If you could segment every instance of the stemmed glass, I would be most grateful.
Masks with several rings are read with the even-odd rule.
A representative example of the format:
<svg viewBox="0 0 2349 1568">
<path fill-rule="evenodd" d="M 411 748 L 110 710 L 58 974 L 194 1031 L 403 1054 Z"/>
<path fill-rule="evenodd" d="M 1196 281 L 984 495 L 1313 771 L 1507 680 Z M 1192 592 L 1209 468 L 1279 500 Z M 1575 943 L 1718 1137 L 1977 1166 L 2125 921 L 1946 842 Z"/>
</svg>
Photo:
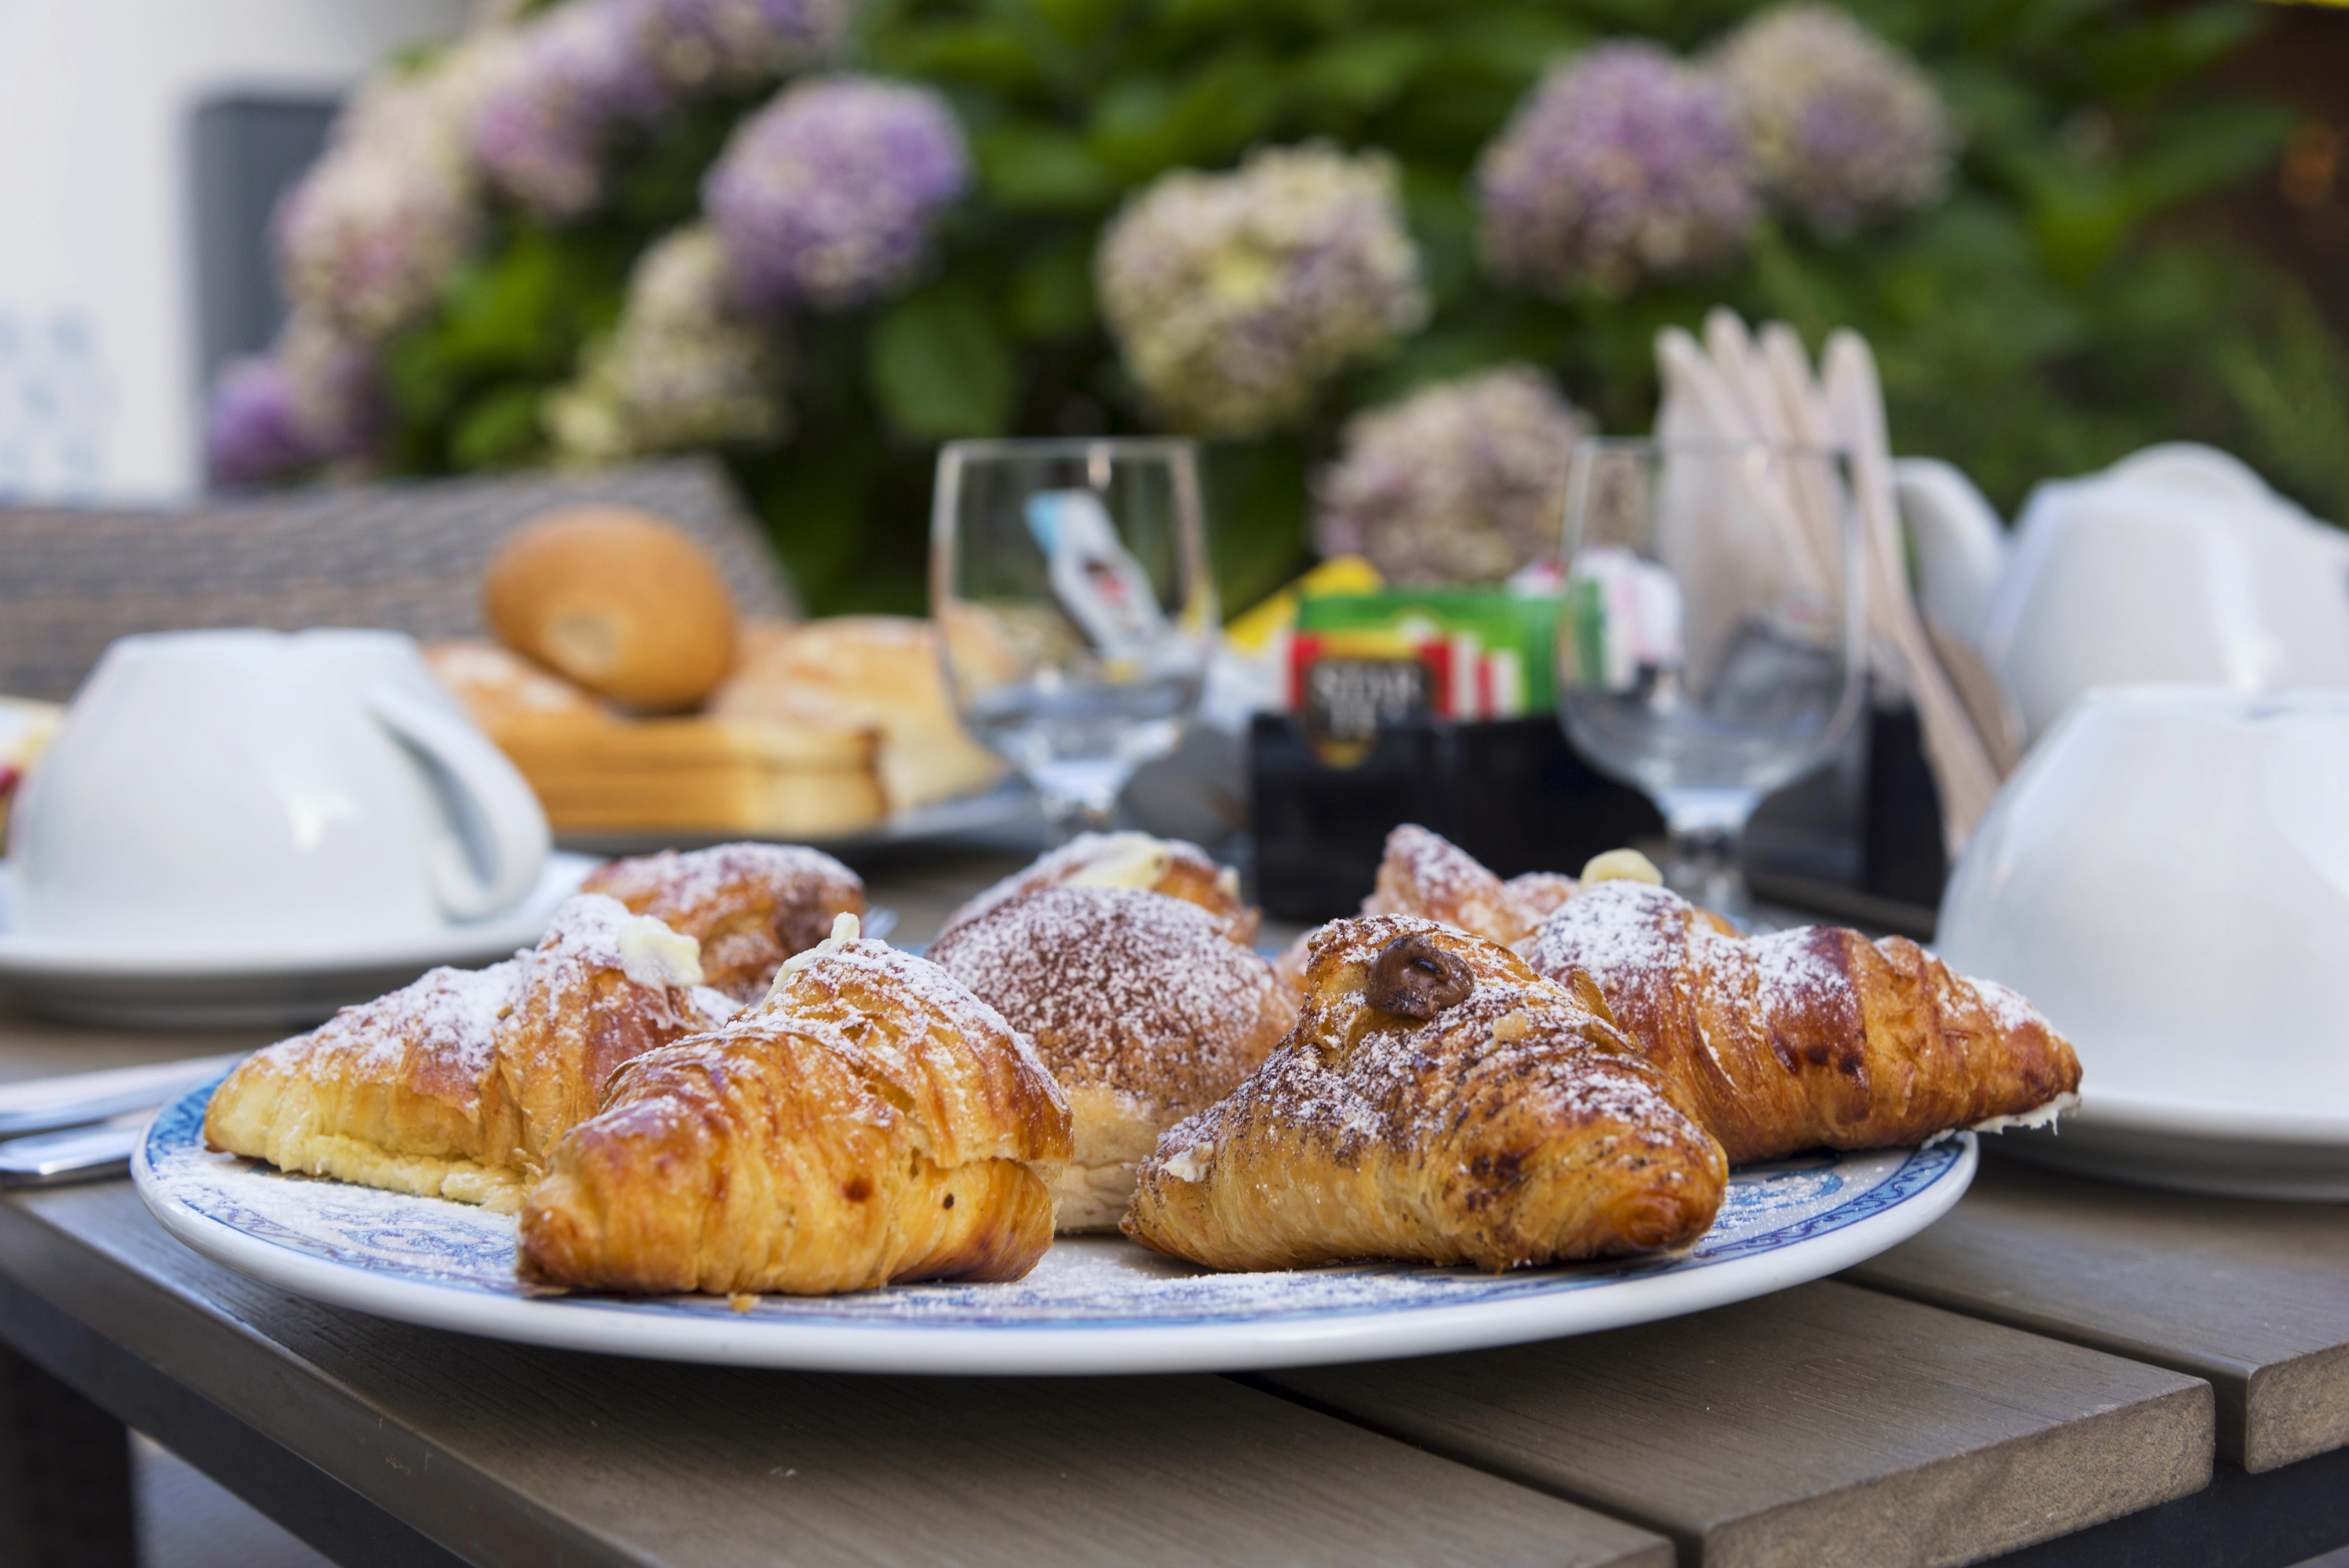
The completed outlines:
<svg viewBox="0 0 2349 1568">
<path fill-rule="evenodd" d="M 1566 526 L 1567 614 L 1561 624 L 1558 690 L 1561 718 L 1573 745 L 1599 769 L 1649 792 L 1663 813 L 1671 841 L 1666 882 L 1699 904 L 1751 925 L 1751 906 L 1741 863 L 1742 832 L 1762 797 L 1825 762 L 1856 715 L 1864 689 L 1866 643 L 1861 537 L 1846 454 L 1838 450 L 1762 442 L 1588 439 L 1578 444 L 1570 468 Z"/>
<path fill-rule="evenodd" d="M 1138 767 L 1171 750 L 1197 707 L 1218 622 L 1205 542 L 1195 452 L 1189 441 L 1150 438 L 953 441 L 940 451 L 934 500 L 930 592 L 947 680 L 963 724 L 975 738 L 1015 764 L 1037 789 L 1059 839 L 1109 823 L 1118 793 Z"/>
</svg>

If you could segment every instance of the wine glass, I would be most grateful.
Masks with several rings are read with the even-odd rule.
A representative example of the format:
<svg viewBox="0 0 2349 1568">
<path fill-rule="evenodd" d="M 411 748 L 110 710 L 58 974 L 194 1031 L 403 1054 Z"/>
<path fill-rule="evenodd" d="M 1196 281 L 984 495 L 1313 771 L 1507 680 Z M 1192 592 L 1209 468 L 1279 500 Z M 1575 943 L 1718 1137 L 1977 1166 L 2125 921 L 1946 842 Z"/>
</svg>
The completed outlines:
<svg viewBox="0 0 2349 1568">
<path fill-rule="evenodd" d="M 1570 468 L 1566 527 L 1567 612 L 1560 624 L 1558 702 L 1572 744 L 1599 769 L 1649 792 L 1663 813 L 1671 841 L 1666 882 L 1695 903 L 1751 926 L 1751 907 L 1741 863 L 1742 832 L 1761 798 L 1825 762 L 1858 711 L 1867 649 L 1861 538 L 1846 453 L 1837 449 L 1756 441 L 1665 441 L 1597 438 L 1578 442 Z"/>
<path fill-rule="evenodd" d="M 975 738 L 1015 764 L 1037 789 L 1059 840 L 1109 824 L 1118 793 L 1137 768 L 1172 749 L 1197 706 L 1219 622 L 1205 542 L 1195 449 L 1188 440 L 1151 438 L 957 440 L 940 452 L 933 509 L 931 595 L 947 681 L 963 724 Z"/>
</svg>

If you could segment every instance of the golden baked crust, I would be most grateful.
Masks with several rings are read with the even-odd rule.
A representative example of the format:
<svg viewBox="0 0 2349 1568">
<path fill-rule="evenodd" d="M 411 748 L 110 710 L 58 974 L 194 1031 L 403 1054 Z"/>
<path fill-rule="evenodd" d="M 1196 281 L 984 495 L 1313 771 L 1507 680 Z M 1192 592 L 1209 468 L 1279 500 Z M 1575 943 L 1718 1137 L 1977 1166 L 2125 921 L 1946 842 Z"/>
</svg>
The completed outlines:
<svg viewBox="0 0 2349 1568">
<path fill-rule="evenodd" d="M 724 678 L 733 659 L 735 616 L 723 579 L 706 551 L 677 527 L 641 511 L 618 507 L 581 507 L 550 512 L 523 526 L 503 541 L 484 572 L 483 617 L 501 641 L 637 712 L 668 712 L 694 707 Z"/>
<path fill-rule="evenodd" d="M 827 943 L 784 972 L 771 997 L 724 1027 L 646 1054 L 614 1076 L 601 1109 L 554 1148 L 549 1173 L 528 1195 L 519 1228 L 518 1269 L 535 1283 L 616 1291 L 830 1294 L 913 1279 L 1002 1280 L 1024 1275 L 1050 1243 L 1051 1201 L 1038 1165 L 1068 1158 L 1070 1113 L 1058 1088 L 1022 1037 L 937 967 L 877 942 Z"/>
<path fill-rule="evenodd" d="M 797 625 L 754 622 L 744 626 L 736 665 L 707 705 L 712 716 L 867 727 L 880 732 L 879 776 L 890 810 L 898 810 L 972 793 L 994 784 L 1006 771 L 1002 760 L 970 739 L 960 725 L 941 669 L 936 632 L 929 621 L 889 616 L 833 616 Z"/>
<path fill-rule="evenodd" d="M 1742 938 L 1663 887 L 1619 880 L 1590 886 L 1547 920 L 1526 949 L 1533 969 L 1561 981 L 1581 978 L 1602 992 L 1616 1021 L 1668 1078 L 1735 1162 L 1775 1159 L 1812 1148 L 1858 1149 L 1904 1145 L 1987 1119 L 2044 1111 L 2076 1093 L 2082 1074 L 2075 1051 L 2025 1001 L 1999 985 L 1960 977 L 1915 943 L 1895 936 L 1872 943 L 1856 931 L 1820 926 Z"/>
<path fill-rule="evenodd" d="M 586 877 L 581 891 L 615 896 L 636 914 L 650 915 L 698 942 L 704 982 L 744 1003 L 763 997 L 782 961 L 823 941 L 840 913 L 865 914 L 864 886 L 854 872 L 826 853 L 801 846 L 745 842 L 609 861 Z"/>
<path fill-rule="evenodd" d="M 402 990 L 340 1013 L 317 1029 L 255 1053 L 213 1091 L 203 1126 L 208 1147 L 266 1161 L 279 1168 L 511 1211 L 519 1206 L 525 1177 L 558 1135 L 590 1109 L 610 1070 L 633 1055 L 724 1020 L 735 1008 L 730 999 L 693 983 L 689 970 L 666 970 L 630 946 L 647 925 L 607 897 L 578 897 L 559 907 L 540 946 L 481 972 L 436 969 Z"/>
<path fill-rule="evenodd" d="M 1436 922 L 1389 915 L 1331 923 L 1314 942 L 1303 1011 L 1290 1037 L 1231 1096 L 1170 1130 L 1142 1169 L 1125 1233 L 1160 1251 L 1224 1270 L 1288 1268 L 1355 1258 L 1392 1258 L 1498 1269 L 1690 1244 L 1710 1226 L 1723 1197 L 1727 1170 L 1718 1143 L 1672 1103 L 1666 1083 L 1607 1020 L 1590 995 L 1542 979 L 1504 948 Z M 1382 954 L 1439 949 L 1459 988 L 1430 1000 L 1423 1019 L 1371 1005 Z"/>
<path fill-rule="evenodd" d="M 1027 1035 L 1070 1099 L 1074 1142 L 1072 1157 L 1053 1181 L 1061 1232 L 1114 1229 L 1132 1192 L 1134 1171 L 1166 1127 L 1227 1094 L 1266 1057 L 1296 1020 L 1297 1003 L 1259 954 L 1227 939 L 1216 915 L 1195 904 L 1140 889 L 1059 885 L 1001 903 L 949 931 L 930 946 L 927 956 Z"/>
<path fill-rule="evenodd" d="M 950 913 L 940 929 L 940 938 L 1000 905 L 1049 887 L 1066 885 L 1138 888 L 1192 903 L 1215 915 L 1230 941 L 1252 946 L 1261 924 L 1261 912 L 1240 900 L 1237 872 L 1218 863 L 1195 843 L 1123 830 L 1111 833 L 1082 833 L 970 898 Z"/>
<path fill-rule="evenodd" d="M 1373 890 L 1362 905 L 1363 915 L 1402 914 L 1436 921 L 1507 946 L 1529 935 L 1537 921 L 1500 878 L 1467 853 L 1436 833 L 1414 824 L 1402 824 L 1390 833 Z"/>
<path fill-rule="evenodd" d="M 1577 878 L 1560 872 L 1531 872 L 1510 878 L 1503 885 L 1521 916 L 1535 925 L 1576 895 L 1581 886 Z"/>
</svg>

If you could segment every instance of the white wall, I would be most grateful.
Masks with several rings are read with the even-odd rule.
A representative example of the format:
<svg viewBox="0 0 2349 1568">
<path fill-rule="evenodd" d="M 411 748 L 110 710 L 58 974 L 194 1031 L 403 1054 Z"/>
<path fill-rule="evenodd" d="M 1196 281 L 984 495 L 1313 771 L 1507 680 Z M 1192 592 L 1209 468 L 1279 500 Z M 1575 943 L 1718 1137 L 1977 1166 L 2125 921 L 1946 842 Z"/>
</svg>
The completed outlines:
<svg viewBox="0 0 2349 1568">
<path fill-rule="evenodd" d="M 392 47 L 456 31 L 469 9 L 467 0 L 0 0 L 0 492 L 62 499 L 149 500 L 183 496 L 200 480 L 200 412 L 189 192 L 189 118 L 195 102 L 222 89 L 341 90 Z"/>
</svg>

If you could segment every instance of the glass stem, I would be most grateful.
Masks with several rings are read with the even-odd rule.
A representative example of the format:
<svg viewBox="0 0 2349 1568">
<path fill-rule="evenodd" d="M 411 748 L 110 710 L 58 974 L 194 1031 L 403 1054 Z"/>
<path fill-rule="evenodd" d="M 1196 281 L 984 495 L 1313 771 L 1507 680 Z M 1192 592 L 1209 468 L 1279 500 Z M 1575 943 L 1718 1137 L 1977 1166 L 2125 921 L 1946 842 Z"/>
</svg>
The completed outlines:
<svg viewBox="0 0 2349 1568">
<path fill-rule="evenodd" d="M 1114 803 L 1104 808 L 1081 797 L 1039 786 L 1038 790 L 1054 848 L 1066 843 L 1082 832 L 1108 832 L 1114 828 Z"/>
<path fill-rule="evenodd" d="M 1723 916 L 1744 931 L 1753 929 L 1754 910 L 1743 867 L 1743 834 L 1754 800 L 1727 800 L 1709 793 L 1702 799 L 1663 799 L 1669 839 L 1667 863 L 1662 869 L 1667 885 L 1693 903 Z"/>
</svg>

